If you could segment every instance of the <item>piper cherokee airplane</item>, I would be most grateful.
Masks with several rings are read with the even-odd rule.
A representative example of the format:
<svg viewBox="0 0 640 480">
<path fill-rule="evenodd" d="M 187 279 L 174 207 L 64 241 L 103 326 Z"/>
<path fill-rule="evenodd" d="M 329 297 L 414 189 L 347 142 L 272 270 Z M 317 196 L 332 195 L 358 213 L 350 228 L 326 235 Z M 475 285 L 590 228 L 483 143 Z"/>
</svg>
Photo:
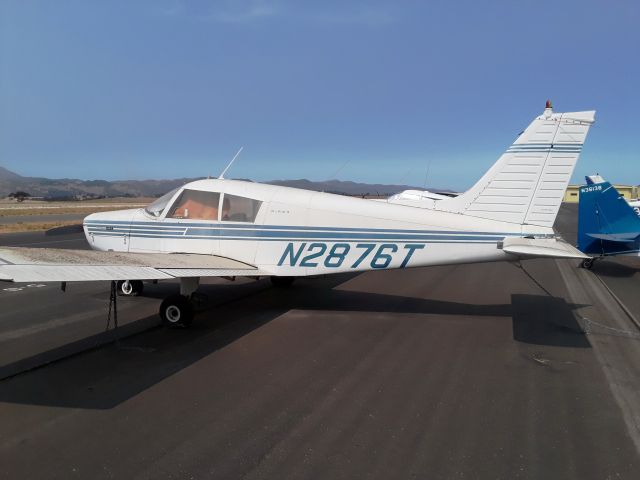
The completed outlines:
<svg viewBox="0 0 640 480">
<path fill-rule="evenodd" d="M 607 256 L 640 256 L 640 219 L 638 211 L 608 182 L 599 175 L 586 176 L 587 185 L 580 188 L 579 197 L 578 236 L 578 247 L 583 253 L 595 256 L 583 260 L 582 266 L 591 269 L 595 260 Z"/>
<path fill-rule="evenodd" d="M 542 115 L 535 118 L 491 168 L 470 190 L 456 197 L 435 200 L 429 208 L 399 204 L 222 178 L 193 181 L 163 196 L 145 208 L 92 214 L 84 219 L 84 233 L 93 251 L 19 248 L 0 248 L 0 279 L 15 282 L 113 281 L 117 281 L 122 294 L 140 292 L 143 280 L 180 279 L 180 293 L 164 299 L 159 314 L 166 325 L 188 325 L 194 316 L 191 298 L 202 277 L 269 276 L 276 285 L 289 285 L 297 276 L 509 260 L 532 257 L 587 258 L 584 254 L 555 236 L 552 227 L 568 183 L 596 112 L 554 113 L 549 102 Z"/>
</svg>

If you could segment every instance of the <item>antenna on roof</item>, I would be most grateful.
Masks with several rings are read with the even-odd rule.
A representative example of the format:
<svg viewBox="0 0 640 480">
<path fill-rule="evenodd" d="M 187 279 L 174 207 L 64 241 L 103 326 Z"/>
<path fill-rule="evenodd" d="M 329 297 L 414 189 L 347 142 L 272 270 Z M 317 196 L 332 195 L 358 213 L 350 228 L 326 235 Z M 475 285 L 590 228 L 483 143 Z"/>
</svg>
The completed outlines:
<svg viewBox="0 0 640 480">
<path fill-rule="evenodd" d="M 427 183 L 429 175 L 430 168 L 431 162 L 431 158 L 429 158 L 424 181 L 423 190 L 426 190 Z"/>
<path fill-rule="evenodd" d="M 348 159 L 341 167 L 339 167 L 337 171 L 330 177 L 329 176 L 329 180 L 335 179 L 335 180 L 339 179 L 337 177 L 340 172 L 348 165 L 351 160 L 352 159 Z"/>
<path fill-rule="evenodd" d="M 240 147 L 240 148 L 233 158 L 218 177 L 220 179 L 224 179 L 224 175 L 228 170 L 242 151 L 244 147 Z"/>
</svg>

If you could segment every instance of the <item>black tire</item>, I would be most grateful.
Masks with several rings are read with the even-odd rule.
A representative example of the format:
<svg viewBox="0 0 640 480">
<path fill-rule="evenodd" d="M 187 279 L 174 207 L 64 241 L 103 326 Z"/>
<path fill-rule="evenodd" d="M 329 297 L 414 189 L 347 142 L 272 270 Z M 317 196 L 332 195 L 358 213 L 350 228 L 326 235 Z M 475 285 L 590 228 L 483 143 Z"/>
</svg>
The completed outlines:
<svg viewBox="0 0 640 480">
<path fill-rule="evenodd" d="M 281 288 L 285 288 L 290 287 L 293 283 L 295 279 L 295 277 L 280 276 L 273 276 L 271 277 L 270 277 L 272 284 L 276 287 Z"/>
<path fill-rule="evenodd" d="M 117 294 L 121 296 L 137 296 L 141 294 L 143 290 L 144 286 L 143 282 L 139 280 L 123 281 L 122 280 L 117 282 Z"/>
<path fill-rule="evenodd" d="M 189 298 L 182 295 L 173 295 L 166 298 L 161 304 L 159 313 L 163 324 L 168 327 L 188 327 L 192 323 L 194 315 L 194 310 Z"/>
<path fill-rule="evenodd" d="M 592 258 L 588 258 L 590 259 L 584 259 L 581 264 L 581 267 L 587 269 L 591 270 L 596 259 Z"/>
</svg>

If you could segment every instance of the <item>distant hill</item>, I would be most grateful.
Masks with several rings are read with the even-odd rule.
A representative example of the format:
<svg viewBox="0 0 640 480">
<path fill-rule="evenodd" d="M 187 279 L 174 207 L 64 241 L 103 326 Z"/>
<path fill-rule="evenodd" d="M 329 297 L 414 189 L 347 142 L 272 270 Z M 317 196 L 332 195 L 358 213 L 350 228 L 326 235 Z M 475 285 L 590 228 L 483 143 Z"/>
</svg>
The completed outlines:
<svg viewBox="0 0 640 480">
<path fill-rule="evenodd" d="M 0 166 L 0 181 L 7 181 L 18 180 L 24 178 L 19 175 L 15 173 L 10 171 L 4 167 Z"/>
<path fill-rule="evenodd" d="M 79 197 L 83 198 L 110 197 L 150 197 L 159 196 L 168 191 L 194 179 L 152 180 L 132 180 L 116 181 L 67 179 L 52 179 L 36 177 L 28 177 L 22 176 L 0 166 L 0 197 L 5 197 L 10 193 L 19 190 L 25 191 L 33 197 L 41 197 L 53 199 Z"/>
<path fill-rule="evenodd" d="M 50 199 L 76 198 L 119 197 L 125 196 L 136 197 L 153 197 L 158 196 L 197 178 L 184 178 L 169 180 L 125 180 L 121 181 L 62 179 L 51 179 L 36 177 L 25 177 L 0 166 L 0 197 L 6 197 L 9 193 L 21 190 L 26 192 L 35 197 L 42 197 Z M 296 180 L 277 180 L 266 182 L 271 184 L 311 190 L 350 195 L 370 195 L 387 196 L 407 189 L 418 188 L 404 185 L 368 184 L 348 181 L 330 180 L 317 182 L 304 179 Z M 433 191 L 447 191 L 435 189 Z"/>
</svg>

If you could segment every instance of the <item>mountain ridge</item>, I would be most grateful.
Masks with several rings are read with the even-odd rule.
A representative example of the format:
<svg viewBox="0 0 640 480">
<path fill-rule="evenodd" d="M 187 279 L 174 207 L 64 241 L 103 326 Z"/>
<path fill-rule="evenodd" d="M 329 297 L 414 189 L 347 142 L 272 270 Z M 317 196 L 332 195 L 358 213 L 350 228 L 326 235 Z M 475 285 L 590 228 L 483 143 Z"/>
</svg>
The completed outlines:
<svg viewBox="0 0 640 480">
<path fill-rule="evenodd" d="M 0 166 L 0 196 L 5 197 L 11 193 L 19 190 L 24 191 L 35 197 L 43 197 L 49 199 L 77 198 L 118 197 L 124 196 L 135 197 L 157 197 L 172 189 L 199 178 L 187 178 L 156 180 L 152 179 L 144 180 L 83 180 L 66 178 L 52 179 L 41 177 L 30 177 L 22 176 L 5 168 Z M 336 180 L 314 181 L 306 179 L 278 179 L 262 183 L 349 195 L 370 195 L 387 196 L 408 189 L 423 189 L 415 186 L 392 184 L 374 184 Z M 436 191 L 451 191 L 440 189 L 432 189 Z"/>
</svg>

